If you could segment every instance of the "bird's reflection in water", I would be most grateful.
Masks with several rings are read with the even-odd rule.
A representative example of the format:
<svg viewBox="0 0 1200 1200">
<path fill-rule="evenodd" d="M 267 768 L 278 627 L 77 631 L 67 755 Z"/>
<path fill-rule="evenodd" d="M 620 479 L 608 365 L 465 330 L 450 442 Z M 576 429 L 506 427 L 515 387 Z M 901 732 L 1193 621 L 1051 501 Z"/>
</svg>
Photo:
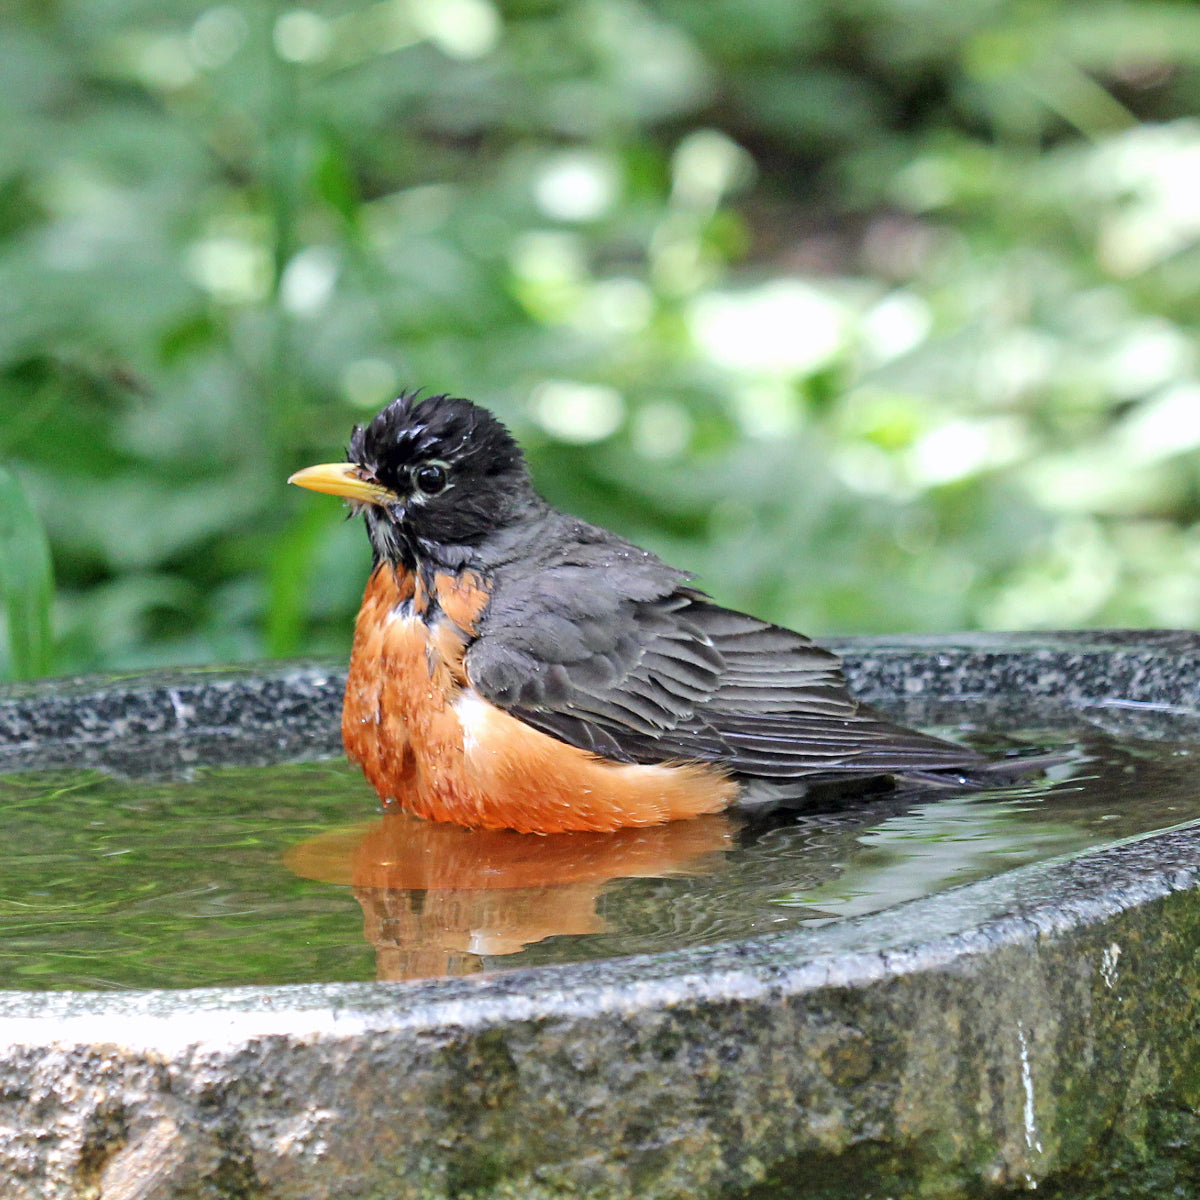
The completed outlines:
<svg viewBox="0 0 1200 1200">
<path fill-rule="evenodd" d="M 321 834 L 292 848 L 284 858 L 289 869 L 302 877 L 351 886 L 363 909 L 365 938 L 376 948 L 378 979 L 391 980 L 467 974 L 484 969 L 484 957 L 510 955 L 548 937 L 600 933 L 606 926 L 595 905 L 606 883 L 613 879 L 703 873 L 719 868 L 725 853 L 734 847 L 737 821 L 720 814 L 653 827 L 624 829 L 611 833 L 564 833 L 542 836 L 504 831 L 475 830 L 418 819 L 396 810 L 373 823 Z"/>
</svg>

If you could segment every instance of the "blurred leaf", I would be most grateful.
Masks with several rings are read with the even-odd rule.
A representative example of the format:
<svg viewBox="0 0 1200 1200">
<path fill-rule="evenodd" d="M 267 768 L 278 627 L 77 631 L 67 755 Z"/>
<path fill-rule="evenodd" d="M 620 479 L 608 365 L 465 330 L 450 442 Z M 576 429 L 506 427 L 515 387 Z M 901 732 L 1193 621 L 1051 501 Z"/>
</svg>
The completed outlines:
<svg viewBox="0 0 1200 1200">
<path fill-rule="evenodd" d="M 53 660 L 51 613 L 54 585 L 49 546 L 41 523 L 16 475 L 0 465 L 0 597 L 3 601 L 9 644 L 9 656 L 13 675 L 20 680 L 50 673 Z"/>
<path fill-rule="evenodd" d="M 49 5 L 23 0 L 0 21 L 0 306 L 0 454 L 30 491 L 54 552 L 58 662 L 66 670 L 345 649 L 367 564 L 365 538 L 317 501 L 280 500 L 285 466 L 336 457 L 350 429 L 403 386 L 466 394 L 494 408 L 528 448 L 537 483 L 556 504 L 646 543 L 702 576 L 725 600 L 815 631 L 1087 622 L 1193 622 L 1200 493 L 1200 220 L 1194 194 L 1200 154 L 1200 12 L 1190 0 L 1070 0 L 1041 6 L 981 0 L 508 0 L 466 5 L 315 0 L 296 10 L 244 0 L 105 0 Z M 536 400 L 549 380 L 565 395 L 605 395 L 612 418 L 596 436 Z"/>
<path fill-rule="evenodd" d="M 267 650 L 274 658 L 297 653 L 301 647 L 306 601 L 312 589 L 311 575 L 314 568 L 319 538 L 331 523 L 330 505 L 306 504 L 276 541 L 268 569 L 269 585 L 267 619 Z"/>
</svg>

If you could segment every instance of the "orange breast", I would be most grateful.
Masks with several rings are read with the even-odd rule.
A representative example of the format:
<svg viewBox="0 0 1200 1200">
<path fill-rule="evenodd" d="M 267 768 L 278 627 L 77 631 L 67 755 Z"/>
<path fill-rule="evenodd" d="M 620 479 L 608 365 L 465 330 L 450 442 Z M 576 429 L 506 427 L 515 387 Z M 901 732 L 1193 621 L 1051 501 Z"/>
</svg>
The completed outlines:
<svg viewBox="0 0 1200 1200">
<path fill-rule="evenodd" d="M 718 768 L 703 764 L 629 765 L 604 760 L 538 731 L 481 698 L 469 684 L 462 659 L 489 595 L 474 574 L 436 576 L 433 603 L 419 579 L 381 564 L 370 577 L 357 622 L 343 712 L 343 738 L 347 750 L 382 797 L 422 817 L 473 827 L 544 833 L 653 825 L 726 808 L 738 789 Z"/>
</svg>

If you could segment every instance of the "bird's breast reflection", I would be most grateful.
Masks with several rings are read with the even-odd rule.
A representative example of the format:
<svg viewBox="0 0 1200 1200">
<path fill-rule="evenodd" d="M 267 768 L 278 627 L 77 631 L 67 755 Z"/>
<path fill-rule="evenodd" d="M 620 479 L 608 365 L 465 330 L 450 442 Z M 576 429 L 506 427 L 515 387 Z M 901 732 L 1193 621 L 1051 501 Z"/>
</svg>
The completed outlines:
<svg viewBox="0 0 1200 1200">
<path fill-rule="evenodd" d="M 373 823 L 325 832 L 293 847 L 285 857 L 286 866 L 301 877 L 352 887 L 364 913 L 364 935 L 376 949 L 378 979 L 395 980 L 470 973 L 484 969 L 486 957 L 510 955 L 551 936 L 599 934 L 606 928 L 595 902 L 611 880 L 705 873 L 719 868 L 725 853 L 734 847 L 737 822 L 722 813 L 648 828 L 629 828 L 610 833 L 574 832 L 541 836 L 504 830 L 476 830 L 417 818 L 394 810 Z"/>
</svg>

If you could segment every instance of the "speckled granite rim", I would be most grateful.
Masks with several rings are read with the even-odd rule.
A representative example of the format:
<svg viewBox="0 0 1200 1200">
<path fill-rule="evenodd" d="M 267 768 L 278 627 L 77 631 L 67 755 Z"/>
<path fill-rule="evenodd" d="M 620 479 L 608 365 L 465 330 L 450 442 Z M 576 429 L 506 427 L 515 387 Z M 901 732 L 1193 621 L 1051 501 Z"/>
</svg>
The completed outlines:
<svg viewBox="0 0 1200 1200">
<path fill-rule="evenodd" d="M 848 1197 L 868 1174 L 885 1195 L 947 1196 L 1026 1185 L 1081 1162 L 1149 1111 L 1200 1097 L 1200 1049 L 1193 1032 L 1200 992 L 1200 829 L 1180 828 L 1073 858 L 1041 864 L 858 920 L 707 949 L 424 983 L 92 993 L 0 993 L 0 1194 L 7 1198 L 220 1196 L 316 1199 L 327 1197 L 803 1197 L 817 1171 L 826 1197 L 844 1175 Z M 327 664 L 293 663 L 246 670 L 62 681 L 0 693 L 0 770 L 72 763 L 133 770 L 151 751 L 163 763 L 335 751 L 341 673 Z M 1200 733 L 1200 637 L 1174 630 L 842 640 L 850 677 L 865 699 L 901 708 L 909 696 L 1038 698 L 1092 713 L 1154 711 Z"/>
</svg>

